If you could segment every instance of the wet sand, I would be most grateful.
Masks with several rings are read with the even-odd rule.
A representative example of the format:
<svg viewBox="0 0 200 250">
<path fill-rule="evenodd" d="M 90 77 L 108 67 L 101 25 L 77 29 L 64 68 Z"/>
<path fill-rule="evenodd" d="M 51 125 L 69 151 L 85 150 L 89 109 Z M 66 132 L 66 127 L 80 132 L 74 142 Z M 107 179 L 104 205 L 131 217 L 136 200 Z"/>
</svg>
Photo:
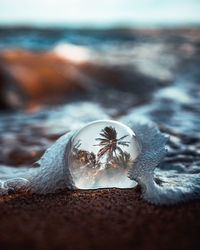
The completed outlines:
<svg viewBox="0 0 200 250">
<path fill-rule="evenodd" d="M 140 198 L 140 190 L 123 189 L 100 189 L 102 190 L 74 191 L 64 191 L 60 193 L 43 196 L 34 195 L 29 197 L 29 195 L 2 201 L 0 203 L 0 215 L 1 219 L 0 228 L 0 249 L 102 249 L 189 249 L 199 249 L 200 245 L 200 241 L 199 237 L 200 233 L 200 201 L 194 201 L 189 203 L 166 207 L 151 205 Z"/>
</svg>

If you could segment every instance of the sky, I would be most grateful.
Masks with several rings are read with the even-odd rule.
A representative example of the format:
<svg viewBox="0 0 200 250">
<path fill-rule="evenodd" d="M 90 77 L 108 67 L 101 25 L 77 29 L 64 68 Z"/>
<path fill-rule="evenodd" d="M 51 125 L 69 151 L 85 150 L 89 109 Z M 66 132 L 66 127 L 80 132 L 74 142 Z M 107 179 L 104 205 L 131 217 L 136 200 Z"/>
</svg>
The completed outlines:
<svg viewBox="0 0 200 250">
<path fill-rule="evenodd" d="M 181 25 L 200 24 L 200 0 L 0 0 L 0 25 L 30 25 L 53 26 L 51 25 L 60 26 L 66 25 L 73 26 L 101 26 L 126 25 L 130 26 L 139 25 Z"/>
</svg>

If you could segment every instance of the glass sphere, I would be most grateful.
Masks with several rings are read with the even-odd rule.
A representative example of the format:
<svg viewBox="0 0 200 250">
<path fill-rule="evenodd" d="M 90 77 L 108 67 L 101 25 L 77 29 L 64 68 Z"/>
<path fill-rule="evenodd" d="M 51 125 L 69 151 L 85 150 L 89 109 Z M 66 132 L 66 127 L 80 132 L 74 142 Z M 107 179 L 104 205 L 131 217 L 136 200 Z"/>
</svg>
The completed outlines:
<svg viewBox="0 0 200 250">
<path fill-rule="evenodd" d="M 75 186 L 80 189 L 92 189 L 113 187 L 126 188 L 134 187 L 137 183 L 127 177 L 129 169 L 133 167 L 135 159 L 136 159 L 140 152 L 140 147 L 134 132 L 127 126 L 119 122 L 108 120 L 101 120 L 90 123 L 75 133 L 71 140 L 70 152 L 68 154 L 68 164 Z"/>
</svg>

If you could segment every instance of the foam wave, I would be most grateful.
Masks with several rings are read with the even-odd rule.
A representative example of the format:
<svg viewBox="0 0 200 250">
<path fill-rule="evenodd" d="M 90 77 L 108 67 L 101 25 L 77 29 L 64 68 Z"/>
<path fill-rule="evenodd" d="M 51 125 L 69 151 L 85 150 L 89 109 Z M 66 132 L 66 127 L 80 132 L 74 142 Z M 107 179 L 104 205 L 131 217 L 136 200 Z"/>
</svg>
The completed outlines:
<svg viewBox="0 0 200 250">
<path fill-rule="evenodd" d="M 165 156 L 166 150 L 165 146 L 168 139 L 155 128 L 155 126 L 143 123 L 144 124 L 133 122 L 129 124 L 134 131 L 142 147 L 142 151 L 134 165 L 134 166 L 129 172 L 129 178 L 138 182 L 142 189 L 142 194 L 143 198 L 150 202 L 157 204 L 173 204 L 178 202 L 200 197 L 200 173 L 193 174 L 180 174 L 168 171 L 166 173 L 163 171 L 158 171 L 154 173 L 155 168 L 158 166 Z M 11 188 L 14 193 L 26 192 L 43 194 L 55 192 L 58 190 L 69 189 L 76 189 L 66 161 L 66 155 L 69 151 L 70 143 L 70 139 L 76 131 L 73 131 L 62 136 L 47 150 L 38 162 L 36 162 L 37 168 L 33 168 L 28 170 L 26 168 L 17 170 L 13 174 L 11 179 L 11 168 L 7 167 L 3 167 L 1 174 L 3 180 L 1 183 L 0 192 L 2 195 L 9 194 Z"/>
</svg>

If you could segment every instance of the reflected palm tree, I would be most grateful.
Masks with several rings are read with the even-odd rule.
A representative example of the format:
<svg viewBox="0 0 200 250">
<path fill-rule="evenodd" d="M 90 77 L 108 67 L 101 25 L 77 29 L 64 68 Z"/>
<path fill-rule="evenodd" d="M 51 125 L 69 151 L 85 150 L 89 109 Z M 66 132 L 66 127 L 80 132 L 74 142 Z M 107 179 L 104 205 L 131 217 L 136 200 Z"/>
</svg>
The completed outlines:
<svg viewBox="0 0 200 250">
<path fill-rule="evenodd" d="M 95 139 L 98 141 L 100 141 L 99 144 L 98 144 L 94 146 L 99 146 L 103 147 L 98 151 L 97 155 L 99 159 L 100 158 L 107 153 L 108 154 L 107 161 L 107 162 L 111 159 L 112 159 L 114 152 L 116 157 L 117 154 L 116 153 L 118 150 L 122 155 L 123 153 L 123 151 L 120 146 L 124 146 L 128 147 L 130 142 L 123 140 L 129 135 L 125 135 L 120 138 L 117 138 L 117 133 L 115 129 L 111 125 L 110 127 L 106 127 L 103 129 L 102 130 L 100 134 L 103 137 L 97 138 Z"/>
</svg>

